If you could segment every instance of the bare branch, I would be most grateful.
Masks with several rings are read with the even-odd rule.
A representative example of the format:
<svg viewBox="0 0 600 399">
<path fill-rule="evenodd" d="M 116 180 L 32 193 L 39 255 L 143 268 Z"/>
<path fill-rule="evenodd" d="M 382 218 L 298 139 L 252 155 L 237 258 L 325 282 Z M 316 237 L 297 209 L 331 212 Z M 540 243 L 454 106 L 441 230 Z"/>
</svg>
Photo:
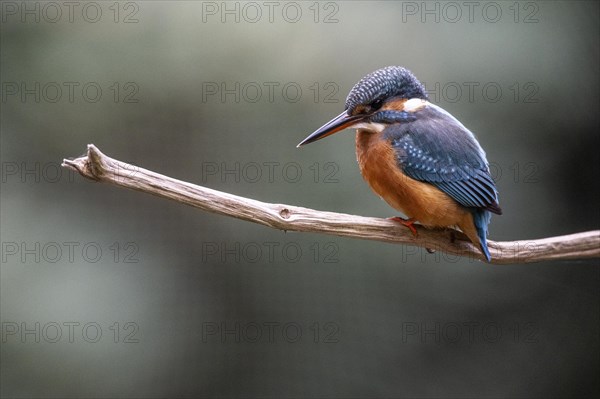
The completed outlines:
<svg viewBox="0 0 600 399">
<path fill-rule="evenodd" d="M 72 160 L 64 159 L 62 166 L 76 170 L 85 177 L 98 181 L 106 182 L 156 195 L 211 212 L 233 217 L 286 231 L 312 232 L 394 243 L 407 244 L 436 250 L 455 255 L 483 259 L 478 249 L 459 231 L 448 229 L 427 229 L 417 225 L 418 238 L 414 238 L 410 230 L 396 222 L 384 219 L 320 211 L 290 205 L 266 203 L 214 190 L 175 179 L 110 158 L 99 151 L 94 145 L 90 144 L 86 155 Z M 595 258 L 600 258 L 600 230 L 542 239 L 501 242 L 489 241 L 489 248 L 492 258 L 492 263 L 499 264 L 532 263 L 547 260 L 557 260 Z"/>
</svg>

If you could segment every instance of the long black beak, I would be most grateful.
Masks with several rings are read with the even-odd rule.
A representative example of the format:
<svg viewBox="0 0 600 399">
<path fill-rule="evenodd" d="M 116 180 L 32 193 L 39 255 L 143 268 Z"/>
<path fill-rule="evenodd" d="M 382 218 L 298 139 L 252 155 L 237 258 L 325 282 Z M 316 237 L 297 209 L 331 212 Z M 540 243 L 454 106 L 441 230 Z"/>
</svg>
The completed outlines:
<svg viewBox="0 0 600 399">
<path fill-rule="evenodd" d="M 340 131 L 345 129 L 351 126 L 364 117 L 364 115 L 356 115 L 354 116 L 348 115 L 346 111 L 345 111 L 318 129 L 307 137 L 301 142 L 296 146 L 299 147 L 308 144 L 326 137 Z"/>
</svg>

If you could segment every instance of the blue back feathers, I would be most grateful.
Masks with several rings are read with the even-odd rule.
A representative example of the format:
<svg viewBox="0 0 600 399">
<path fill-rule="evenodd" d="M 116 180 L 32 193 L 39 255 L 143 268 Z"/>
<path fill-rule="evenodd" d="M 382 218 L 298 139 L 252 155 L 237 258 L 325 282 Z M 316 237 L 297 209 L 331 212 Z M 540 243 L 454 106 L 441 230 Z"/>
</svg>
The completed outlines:
<svg viewBox="0 0 600 399">
<path fill-rule="evenodd" d="M 422 109 L 412 113 L 412 118 L 407 118 L 404 123 L 391 124 L 384 131 L 384 137 L 390 142 L 396 153 L 397 161 L 405 174 L 414 179 L 432 184 L 447 194 L 461 205 L 470 209 L 472 214 L 482 250 L 489 263 L 490 257 L 486 239 L 488 226 L 491 218 L 490 212 L 501 214 L 501 209 L 498 204 L 498 193 L 494 182 L 490 174 L 485 154 L 473 134 L 458 121 L 444 110 L 431 103 Z"/>
</svg>

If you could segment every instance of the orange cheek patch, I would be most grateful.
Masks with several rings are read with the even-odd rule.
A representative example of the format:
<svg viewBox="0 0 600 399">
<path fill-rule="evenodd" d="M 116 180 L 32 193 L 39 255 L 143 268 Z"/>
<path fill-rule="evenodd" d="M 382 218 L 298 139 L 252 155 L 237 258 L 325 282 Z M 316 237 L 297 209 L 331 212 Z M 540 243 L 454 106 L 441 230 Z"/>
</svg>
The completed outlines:
<svg viewBox="0 0 600 399">
<path fill-rule="evenodd" d="M 391 110 L 398 111 L 415 112 L 423 108 L 427 105 L 427 101 L 420 99 L 396 99 L 385 103 L 381 110 Z"/>
<path fill-rule="evenodd" d="M 408 100 L 404 99 L 394 99 L 396 100 L 389 101 L 384 104 L 380 110 L 389 110 L 400 111 L 404 111 L 404 103 Z"/>
</svg>

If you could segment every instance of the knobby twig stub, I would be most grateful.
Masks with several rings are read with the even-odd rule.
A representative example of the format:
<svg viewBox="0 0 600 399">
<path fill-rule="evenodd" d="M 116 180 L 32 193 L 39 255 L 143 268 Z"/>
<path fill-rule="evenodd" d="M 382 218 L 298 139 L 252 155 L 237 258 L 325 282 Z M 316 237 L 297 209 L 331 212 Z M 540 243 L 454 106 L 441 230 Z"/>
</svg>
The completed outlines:
<svg viewBox="0 0 600 399">
<path fill-rule="evenodd" d="M 385 219 L 321 211 L 296 206 L 267 203 L 222 192 L 175 179 L 129 164 L 105 156 L 95 145 L 89 144 L 86 155 L 72 160 L 64 159 L 62 166 L 76 170 L 84 177 L 152 194 L 218 214 L 229 216 L 286 231 L 313 232 L 339 236 L 411 245 L 431 249 L 458 256 L 484 259 L 479 251 L 460 231 L 449 229 L 428 229 L 417 225 L 418 237 L 414 237 L 410 230 L 396 222 Z M 532 263 L 547 260 L 559 260 L 593 258 L 600 258 L 600 230 L 540 239 L 501 242 L 487 241 L 494 264 L 503 264 Z"/>
</svg>

